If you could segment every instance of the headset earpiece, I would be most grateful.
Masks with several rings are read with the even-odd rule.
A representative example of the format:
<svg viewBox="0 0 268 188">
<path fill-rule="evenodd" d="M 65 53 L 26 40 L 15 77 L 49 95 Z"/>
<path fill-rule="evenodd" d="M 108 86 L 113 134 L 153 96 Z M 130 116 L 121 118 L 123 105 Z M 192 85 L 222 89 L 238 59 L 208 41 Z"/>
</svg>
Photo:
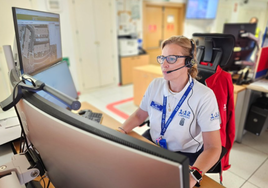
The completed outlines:
<svg viewBox="0 0 268 188">
<path fill-rule="evenodd" d="M 186 67 L 191 68 L 196 62 L 194 58 L 194 44 L 192 40 L 190 40 L 191 44 L 191 51 L 190 56 L 185 59 L 185 65 Z"/>
</svg>

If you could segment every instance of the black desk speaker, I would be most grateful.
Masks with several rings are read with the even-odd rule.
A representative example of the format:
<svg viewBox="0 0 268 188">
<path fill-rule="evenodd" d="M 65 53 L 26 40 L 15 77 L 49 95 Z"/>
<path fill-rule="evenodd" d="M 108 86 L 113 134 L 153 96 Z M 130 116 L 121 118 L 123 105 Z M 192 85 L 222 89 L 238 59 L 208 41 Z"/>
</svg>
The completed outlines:
<svg viewBox="0 0 268 188">
<path fill-rule="evenodd" d="M 245 128 L 246 130 L 259 136 L 268 126 L 268 117 L 267 119 L 268 114 L 268 110 L 252 105 L 250 111 L 249 111 L 245 126 Z"/>
</svg>

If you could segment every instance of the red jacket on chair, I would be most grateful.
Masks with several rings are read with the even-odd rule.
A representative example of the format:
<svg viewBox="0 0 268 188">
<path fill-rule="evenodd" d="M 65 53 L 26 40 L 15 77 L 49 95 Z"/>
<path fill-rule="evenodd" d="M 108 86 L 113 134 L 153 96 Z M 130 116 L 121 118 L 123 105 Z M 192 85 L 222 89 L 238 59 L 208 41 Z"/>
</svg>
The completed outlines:
<svg viewBox="0 0 268 188">
<path fill-rule="evenodd" d="M 221 161 L 222 165 L 222 170 L 226 170 L 230 168 L 231 165 L 229 163 L 229 157 L 230 151 L 233 145 L 235 137 L 235 111 L 234 102 L 233 85 L 231 75 L 227 72 L 224 71 L 218 66 L 215 74 L 214 74 L 205 80 L 207 86 L 211 89 L 212 89 L 216 97 L 218 103 L 221 120 L 221 127 L 220 132 L 221 136 L 222 146 L 226 148 L 227 152 L 225 156 L 223 157 Z"/>
</svg>

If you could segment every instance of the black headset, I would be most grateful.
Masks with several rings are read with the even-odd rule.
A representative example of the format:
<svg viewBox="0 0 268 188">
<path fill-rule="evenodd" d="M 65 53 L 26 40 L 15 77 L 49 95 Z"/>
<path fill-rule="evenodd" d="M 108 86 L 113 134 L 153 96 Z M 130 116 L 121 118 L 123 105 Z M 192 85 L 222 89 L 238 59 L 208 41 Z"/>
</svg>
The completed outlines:
<svg viewBox="0 0 268 188">
<path fill-rule="evenodd" d="M 190 56 L 185 59 L 185 66 L 189 68 L 191 68 L 196 62 L 194 58 L 194 50 L 195 46 L 192 40 L 190 40 L 191 44 L 191 51 Z"/>
</svg>

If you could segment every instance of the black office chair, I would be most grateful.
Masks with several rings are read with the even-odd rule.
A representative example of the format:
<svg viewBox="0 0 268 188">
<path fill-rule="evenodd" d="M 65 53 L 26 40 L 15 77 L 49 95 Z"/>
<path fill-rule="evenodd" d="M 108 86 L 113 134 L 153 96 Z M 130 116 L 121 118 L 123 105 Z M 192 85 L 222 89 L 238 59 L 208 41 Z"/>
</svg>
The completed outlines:
<svg viewBox="0 0 268 188">
<path fill-rule="evenodd" d="M 197 56 L 196 54 L 198 73 L 199 81 L 205 85 L 205 80 L 211 76 L 216 73 L 218 65 L 223 69 L 223 70 L 233 64 L 233 59 L 232 57 L 235 44 L 235 39 L 233 35 L 229 34 L 221 34 L 201 33 L 203 34 L 198 33 L 194 33 L 193 38 L 196 43 L 197 49 Z M 222 171 L 221 162 L 220 162 L 224 155 L 228 152 L 226 148 L 222 147 L 222 151 L 221 156 L 219 162 L 210 169 L 207 173 L 220 173 L 220 183 L 222 183 Z"/>
<path fill-rule="evenodd" d="M 196 58 L 197 60 L 197 66 L 199 74 L 198 73 L 199 80 L 197 80 L 204 84 L 205 84 L 205 80 L 216 72 L 218 64 L 221 68 L 225 69 L 224 68 L 232 63 L 232 59 L 231 58 L 233 53 L 233 49 L 235 45 L 235 39 L 233 35 L 227 34 L 206 34 L 194 33 L 193 38 L 196 44 L 197 52 Z"/>
<path fill-rule="evenodd" d="M 222 183 L 222 167 L 221 160 L 226 153 L 227 153 L 227 149 L 226 148 L 222 146 L 222 149 L 220 157 L 218 161 L 211 169 L 206 172 L 207 173 L 219 173 L 219 178 L 221 185 Z"/>
</svg>

